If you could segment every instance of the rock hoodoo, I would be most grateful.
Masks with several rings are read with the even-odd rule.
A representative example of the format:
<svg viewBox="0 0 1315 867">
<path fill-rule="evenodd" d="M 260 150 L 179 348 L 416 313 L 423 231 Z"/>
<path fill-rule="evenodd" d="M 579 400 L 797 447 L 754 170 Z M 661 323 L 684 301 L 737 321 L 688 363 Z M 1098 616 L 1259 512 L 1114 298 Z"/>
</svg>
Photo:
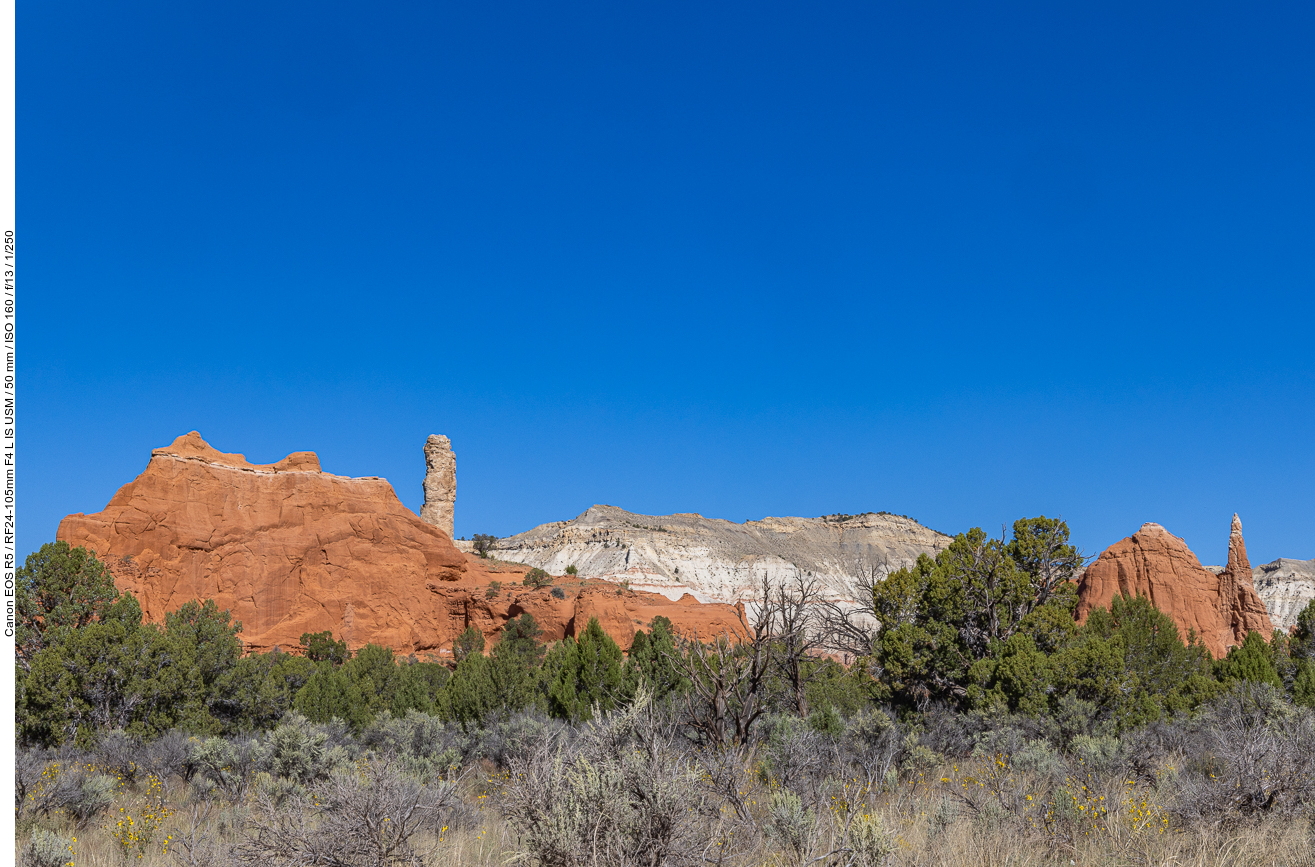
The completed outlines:
<svg viewBox="0 0 1315 867">
<path fill-rule="evenodd" d="M 420 514 L 421 519 L 445 532 L 450 540 L 454 538 L 454 512 L 456 492 L 455 457 L 449 438 L 443 435 L 429 435 L 424 448 L 426 471 L 423 487 L 424 491 L 424 501 Z"/>
<path fill-rule="evenodd" d="M 659 595 L 564 580 L 564 599 L 519 585 L 526 568 L 493 574 L 483 561 L 457 551 L 449 536 L 402 506 L 389 482 L 379 477 L 350 478 L 322 472 L 316 454 L 302 451 L 271 465 L 252 465 L 242 455 L 221 453 L 193 432 L 154 452 L 142 474 L 119 490 L 101 513 L 68 515 L 61 523 L 56 538 L 94 551 L 109 567 L 118 588 L 136 595 L 148 620 L 157 622 L 189 600 L 213 599 L 243 623 L 242 642 L 250 650 L 296 647 L 302 633 L 330 630 L 355 649 L 367 643 L 382 644 L 402 653 L 449 653 L 453 640 L 472 623 L 493 640 L 509 618 L 531 611 L 549 639 L 578 634 L 594 615 L 624 649 L 637 629 L 662 614 L 681 630 L 707 634 L 735 630 L 738 619 L 734 607 L 671 602 Z M 494 593 L 494 579 L 509 585 Z"/>
<path fill-rule="evenodd" d="M 1184 636 L 1193 629 L 1213 656 L 1225 656 L 1229 647 L 1241 643 L 1252 629 L 1268 638 L 1273 630 L 1265 605 L 1253 587 L 1239 520 L 1234 515 L 1228 564 L 1218 576 L 1204 567 L 1183 540 L 1154 523 L 1144 524 L 1137 532 L 1107 549 L 1087 568 L 1079 584 L 1078 620 L 1082 622 L 1095 607 L 1108 607 L 1116 595 L 1145 596 L 1161 611 L 1172 618 Z"/>
</svg>

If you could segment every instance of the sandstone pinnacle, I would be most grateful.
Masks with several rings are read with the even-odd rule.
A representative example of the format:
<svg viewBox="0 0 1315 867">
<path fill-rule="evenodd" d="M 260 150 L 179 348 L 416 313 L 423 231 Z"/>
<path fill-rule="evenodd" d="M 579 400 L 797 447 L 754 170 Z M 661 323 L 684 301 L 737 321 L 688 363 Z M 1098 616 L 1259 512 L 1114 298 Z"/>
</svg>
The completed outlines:
<svg viewBox="0 0 1315 867">
<path fill-rule="evenodd" d="M 450 540 L 454 538 L 454 512 L 456 491 L 455 458 L 449 438 L 443 435 L 434 434 L 429 436 L 423 449 L 426 463 L 426 473 L 424 481 L 424 501 L 420 514 L 421 519 L 445 532 Z"/>
</svg>

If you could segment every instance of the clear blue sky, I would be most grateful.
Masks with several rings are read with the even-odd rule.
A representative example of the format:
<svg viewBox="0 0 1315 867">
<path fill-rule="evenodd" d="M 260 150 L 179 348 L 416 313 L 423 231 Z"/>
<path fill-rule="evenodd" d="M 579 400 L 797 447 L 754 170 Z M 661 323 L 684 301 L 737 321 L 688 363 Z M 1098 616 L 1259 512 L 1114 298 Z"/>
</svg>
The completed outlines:
<svg viewBox="0 0 1315 867">
<path fill-rule="evenodd" d="M 508 534 L 606 502 L 644 513 L 690 511 L 732 519 L 888 509 L 950 533 L 1036 514 L 1063 515 L 1089 555 L 1153 520 L 1184 537 L 1207 563 L 1224 559 L 1230 515 L 1241 513 L 1253 561 L 1315 557 L 1315 12 L 1311 3 L 389 3 L 80 3 L 44 0 L 19 4 L 20 556 L 52 538 L 63 514 L 96 510 L 145 467 L 150 450 L 196 428 L 215 446 L 263 462 L 314 449 L 328 472 L 388 477 L 407 506 L 420 508 L 424 436 L 446 432 L 458 451 L 457 534 Z"/>
</svg>

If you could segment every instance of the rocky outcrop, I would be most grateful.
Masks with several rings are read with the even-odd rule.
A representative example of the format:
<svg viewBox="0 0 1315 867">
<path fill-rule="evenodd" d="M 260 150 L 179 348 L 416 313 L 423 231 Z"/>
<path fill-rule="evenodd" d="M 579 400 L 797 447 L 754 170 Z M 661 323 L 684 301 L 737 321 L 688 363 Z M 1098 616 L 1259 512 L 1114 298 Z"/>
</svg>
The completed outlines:
<svg viewBox="0 0 1315 867">
<path fill-rule="evenodd" d="M 767 518 L 742 524 L 690 514 L 646 516 L 599 504 L 570 521 L 551 523 L 495 542 L 491 554 L 502 560 L 524 563 L 560 573 L 573 564 L 582 576 L 627 583 L 632 587 L 660 592 L 674 600 L 688 593 L 700 601 L 732 603 L 751 597 L 765 575 L 773 585 L 805 575 L 817 578 L 829 598 L 846 599 L 856 577 L 876 570 L 881 574 L 912 564 L 921 553 L 934 554 L 948 545 L 950 538 L 905 517 L 885 514 L 837 515 L 818 518 Z"/>
<path fill-rule="evenodd" d="M 250 650 L 296 646 L 302 633 L 329 630 L 355 648 L 374 642 L 404 653 L 449 653 L 453 640 L 472 623 L 493 640 L 509 618 L 531 610 L 550 639 L 577 634 L 594 615 L 623 647 L 628 647 L 635 630 L 660 615 L 670 618 L 679 630 L 704 634 L 734 630 L 739 618 L 734 607 L 679 604 L 659 595 L 574 580 L 563 582 L 563 599 L 519 585 L 528 567 L 492 572 L 484 562 L 457 551 L 447 535 L 402 506 L 389 482 L 380 478 L 350 478 L 323 473 L 313 452 L 296 453 L 272 465 L 251 465 L 242 455 L 220 453 L 193 431 L 154 453 L 142 474 L 119 490 L 101 513 L 69 515 L 60 524 L 57 539 L 92 549 L 109 567 L 119 588 L 137 595 L 147 619 L 157 622 L 189 600 L 212 599 L 243 623 L 242 642 Z M 509 585 L 495 591 L 494 580 Z"/>
<path fill-rule="evenodd" d="M 1108 607 L 1116 595 L 1147 597 L 1158 609 L 1173 619 L 1184 636 L 1193 631 L 1215 657 L 1224 656 L 1230 646 L 1241 643 L 1252 629 L 1268 638 L 1273 630 L 1265 606 L 1252 585 L 1239 520 L 1234 515 L 1228 564 L 1217 576 L 1202 565 L 1183 540 L 1154 523 L 1144 524 L 1137 532 L 1107 549 L 1086 569 L 1079 584 L 1078 620 L 1083 621 L 1096 607 Z"/>
<path fill-rule="evenodd" d="M 1257 593 L 1264 602 L 1274 626 L 1286 632 L 1295 625 L 1297 616 L 1315 597 L 1315 559 L 1305 561 L 1281 558 L 1270 563 L 1262 565 L 1253 570 L 1253 582 Z"/>
<path fill-rule="evenodd" d="M 423 485 L 424 500 L 420 514 L 421 519 L 443 531 L 451 541 L 454 537 L 454 512 L 456 492 L 455 457 L 449 438 L 442 435 L 429 435 L 424 448 L 426 473 Z"/>
</svg>

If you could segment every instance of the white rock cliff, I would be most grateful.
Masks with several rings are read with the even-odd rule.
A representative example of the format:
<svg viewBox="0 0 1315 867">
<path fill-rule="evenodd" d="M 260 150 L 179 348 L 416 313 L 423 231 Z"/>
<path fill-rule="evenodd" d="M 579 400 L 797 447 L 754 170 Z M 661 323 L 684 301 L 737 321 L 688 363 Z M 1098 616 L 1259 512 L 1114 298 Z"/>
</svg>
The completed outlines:
<svg viewBox="0 0 1315 867">
<path fill-rule="evenodd" d="M 1295 624 L 1297 616 L 1315 596 L 1315 559 L 1305 561 L 1281 558 L 1270 563 L 1259 566 L 1253 572 L 1253 582 L 1257 593 L 1265 603 L 1274 626 L 1286 632 Z"/>
<path fill-rule="evenodd" d="M 573 564 L 582 576 L 629 582 L 632 588 L 660 592 L 674 600 L 688 592 L 702 602 L 735 602 L 750 599 L 764 576 L 774 585 L 803 576 L 817 578 L 829 599 L 848 599 L 854 579 L 875 569 L 880 575 L 913 564 L 921 553 L 934 554 L 948 545 L 951 539 L 905 517 L 884 514 L 840 515 L 819 518 L 771 517 L 742 524 L 687 513 L 664 516 L 639 515 L 612 506 L 596 505 L 571 521 L 549 523 L 496 542 L 489 554 L 499 559 L 529 564 L 559 575 Z"/>
</svg>

